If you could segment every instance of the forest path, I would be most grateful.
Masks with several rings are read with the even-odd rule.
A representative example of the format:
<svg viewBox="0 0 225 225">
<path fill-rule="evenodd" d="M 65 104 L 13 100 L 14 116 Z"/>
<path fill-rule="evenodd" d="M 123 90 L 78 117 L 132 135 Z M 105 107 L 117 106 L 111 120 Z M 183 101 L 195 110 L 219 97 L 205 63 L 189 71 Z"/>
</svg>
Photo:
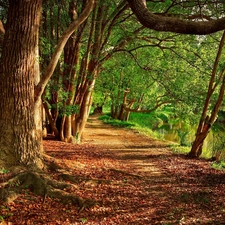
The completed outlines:
<svg viewBox="0 0 225 225">
<path fill-rule="evenodd" d="M 43 141 L 46 154 L 45 158 L 50 164 L 48 175 L 55 181 L 65 182 L 70 185 L 63 189 L 68 194 L 76 195 L 83 199 L 83 207 L 79 208 L 76 204 L 65 204 L 51 196 L 41 196 L 34 195 L 29 189 L 25 189 L 21 196 L 12 203 L 5 206 L 0 202 L 0 225 L 4 224 L 23 225 L 21 224 L 50 225 L 156 225 L 220 225 L 225 224 L 225 171 L 212 169 L 212 162 L 201 159 L 190 159 L 184 155 L 174 154 L 169 148 L 167 142 L 155 140 L 128 129 L 118 128 L 105 124 L 96 115 L 89 118 L 80 144 L 67 143 L 49 139 Z M 88 200 L 97 204 L 88 208 Z M 1 222 L 2 217 L 6 223 Z M 3 179 L 5 174 L 0 174 Z"/>
<path fill-rule="evenodd" d="M 82 143 L 86 144 L 90 144 L 94 146 L 99 149 L 113 153 L 114 157 L 118 160 L 123 164 L 129 165 L 129 167 L 133 167 L 137 174 L 140 173 L 149 173 L 148 176 L 160 176 L 165 175 L 163 169 L 158 167 L 155 162 L 152 162 L 151 158 L 157 157 L 161 157 L 172 154 L 166 142 L 153 139 L 137 132 L 137 131 L 121 128 L 117 128 L 113 126 L 104 123 L 98 119 L 99 115 L 92 115 L 88 120 L 85 130 L 82 137 Z"/>
</svg>

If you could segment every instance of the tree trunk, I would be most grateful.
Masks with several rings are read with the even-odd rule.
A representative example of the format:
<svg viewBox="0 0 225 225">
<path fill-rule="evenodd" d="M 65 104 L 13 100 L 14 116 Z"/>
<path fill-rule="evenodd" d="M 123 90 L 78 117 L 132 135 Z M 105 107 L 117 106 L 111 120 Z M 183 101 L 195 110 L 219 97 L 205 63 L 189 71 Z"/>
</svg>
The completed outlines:
<svg viewBox="0 0 225 225">
<path fill-rule="evenodd" d="M 198 157 L 201 155 L 202 151 L 202 147 L 204 143 L 204 141 L 208 134 L 217 117 L 219 110 L 223 102 L 225 85 L 225 68 L 222 70 L 218 76 L 217 81 L 216 80 L 216 76 L 220 59 L 221 57 L 225 41 L 225 31 L 224 31 L 220 41 L 220 43 L 212 72 L 211 78 L 210 78 L 208 90 L 205 102 L 200 120 L 196 134 L 196 137 L 192 145 L 191 151 L 189 152 L 189 156 L 194 157 Z M 211 116 L 207 116 L 207 112 L 209 108 L 210 102 L 211 99 L 213 94 L 220 83 L 221 83 L 218 97 L 211 112 Z"/>
<path fill-rule="evenodd" d="M 201 155 L 202 151 L 202 147 L 204 143 L 204 141 L 208 134 L 211 128 L 215 121 L 221 106 L 223 102 L 224 97 L 225 83 L 225 67 L 222 73 L 223 77 L 222 84 L 220 88 L 220 90 L 218 98 L 211 113 L 211 115 L 209 118 L 208 115 L 204 121 L 205 122 L 200 122 L 201 129 L 198 129 L 195 140 L 194 140 L 189 156 L 194 157 L 198 157 Z"/>
<path fill-rule="evenodd" d="M 211 126 L 208 122 L 204 122 L 203 128 L 202 131 L 196 134 L 196 137 L 192 145 L 191 152 L 190 150 L 189 156 L 191 157 L 198 158 L 202 153 L 202 149 L 204 142 L 204 141 L 206 138 L 210 130 Z"/>
<path fill-rule="evenodd" d="M 86 93 L 82 102 L 82 105 L 80 111 L 80 117 L 79 130 L 76 137 L 77 137 L 77 142 L 79 143 L 81 139 L 82 134 L 86 124 L 89 114 L 90 110 L 89 109 L 92 102 L 92 92 L 94 87 L 95 81 L 94 79 L 92 82 L 92 83 L 88 89 Z"/>
<path fill-rule="evenodd" d="M 45 112 L 47 116 L 51 130 L 54 134 L 56 138 L 59 138 L 59 132 L 56 126 L 56 121 L 53 117 L 51 111 L 50 111 L 46 102 L 43 102 L 43 106 L 45 110 Z"/>
<path fill-rule="evenodd" d="M 76 33 L 73 34 L 68 41 L 64 49 L 64 62 L 65 68 L 63 72 L 63 84 L 64 92 L 68 93 L 68 97 L 65 101 L 64 108 L 65 111 L 68 107 L 72 108 L 73 106 L 73 102 L 75 91 L 75 87 L 77 68 L 79 62 L 80 54 L 80 48 L 82 35 L 85 27 L 86 23 L 83 23 L 79 28 Z M 65 120 L 64 127 L 62 127 L 64 134 L 64 141 L 67 142 L 73 142 L 72 129 L 72 123 L 73 119 L 72 116 L 73 112 L 69 112 L 72 114 L 68 115 L 69 114 L 65 115 Z M 74 21 L 80 12 L 78 11 L 79 5 L 76 5 L 76 1 L 72 0 L 70 2 L 69 12 L 71 21 Z M 86 2 L 82 2 L 82 5 L 81 10 L 84 6 Z"/>
<path fill-rule="evenodd" d="M 67 116 L 66 115 L 64 126 L 64 141 L 67 142 L 72 142 L 72 126 L 71 121 L 72 123 L 71 116 L 71 115 Z"/>
<path fill-rule="evenodd" d="M 0 106 L 0 143 L 1 149 L 0 153 L 1 165 L 7 168 L 14 165 L 18 165 L 29 166 L 29 168 L 42 168 L 42 162 L 41 158 L 42 152 L 42 137 L 37 133 L 36 120 L 40 115 L 36 113 L 41 111 L 39 109 L 39 104 L 35 104 L 34 88 L 37 69 L 35 67 L 36 57 L 36 53 L 38 42 L 38 36 L 40 17 L 42 4 L 42 0 L 25 1 L 21 0 L 9 0 L 9 6 L 8 15 L 1 59 L 0 70 L 1 77 L 0 84 L 1 97 Z"/>
</svg>

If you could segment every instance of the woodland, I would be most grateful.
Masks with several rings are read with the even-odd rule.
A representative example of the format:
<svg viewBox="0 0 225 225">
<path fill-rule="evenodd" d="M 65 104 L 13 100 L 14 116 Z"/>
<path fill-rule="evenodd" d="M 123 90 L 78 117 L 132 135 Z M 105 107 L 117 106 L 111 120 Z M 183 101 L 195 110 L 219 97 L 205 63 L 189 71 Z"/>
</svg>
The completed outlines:
<svg viewBox="0 0 225 225">
<path fill-rule="evenodd" d="M 224 52 L 225 36 L 225 2 L 217 0 L 115 0 L 111 1 L 87 0 L 0 0 L 0 99 L 0 202 L 1 206 L 0 223 L 5 224 L 143 224 L 145 220 L 150 224 L 224 224 L 224 177 L 224 171 L 212 169 L 210 159 L 222 164 L 225 156 L 224 136 L 225 110 L 224 106 L 225 76 Z M 112 128 L 101 123 L 94 129 L 88 129 L 92 113 L 103 114 L 105 111 L 113 121 L 128 122 L 135 117 L 150 125 L 152 131 L 160 131 L 165 122 L 172 127 L 176 123 L 176 131 L 180 139 L 180 145 L 187 145 L 187 154 L 176 154 L 167 142 L 154 143 L 155 139 L 150 138 L 145 142 L 145 136 L 138 136 L 137 143 L 141 143 L 131 154 L 137 160 L 122 161 L 121 155 L 117 155 L 112 149 L 118 144 L 110 145 L 103 133 L 96 135 L 97 128 L 104 127 L 105 131 Z M 124 200 L 119 191 L 129 194 L 126 199 L 132 201 L 131 194 L 136 182 L 141 186 L 140 193 L 135 188 L 136 198 L 135 205 L 146 204 L 146 208 L 154 207 L 145 200 L 158 202 L 159 216 L 144 214 L 132 216 L 133 208 L 126 212 L 126 205 L 120 205 Z M 155 191 L 148 188 L 156 177 L 165 181 L 159 188 L 167 188 L 166 183 L 173 188 L 175 198 L 157 189 L 155 193 L 156 199 L 149 198 Z M 152 170 L 158 168 L 160 176 L 148 173 L 145 180 L 145 173 L 137 168 L 135 162 L 141 159 L 153 162 Z M 70 216 L 47 221 L 48 215 L 41 216 L 34 222 L 35 215 L 42 215 L 47 207 L 53 214 L 57 207 Z M 213 143 L 213 151 L 208 159 L 200 158 L 207 149 L 204 144 L 211 134 L 215 137 Z M 194 130 L 194 134 L 189 144 L 183 140 L 191 132 L 184 127 Z M 110 188 L 112 192 L 118 189 L 112 196 L 118 203 L 107 201 Z M 177 206 L 172 213 L 164 209 L 173 204 Z M 87 131 L 94 134 L 91 140 L 84 139 Z M 189 216 L 195 212 L 204 214 L 204 218 Z M 29 212 L 38 209 L 42 212 L 22 214 L 19 209 Z M 118 153 L 122 154 L 124 147 L 122 143 L 128 138 L 121 141 Z M 189 185 L 185 193 L 181 192 L 182 186 Z M 128 218 L 115 217 L 123 212 Z M 120 136 L 126 135 L 125 130 L 120 128 Z M 150 195 L 146 199 L 142 196 L 145 191 Z M 95 144 L 96 138 L 103 142 Z M 76 214 L 76 219 L 72 218 L 71 214 Z M 147 149 L 144 154 L 140 149 Z M 154 121 L 148 119 L 149 114 Z M 95 196 L 92 192 L 98 190 Z M 111 212 L 113 219 L 108 216 Z M 91 221 L 87 219 L 91 215 Z"/>
</svg>

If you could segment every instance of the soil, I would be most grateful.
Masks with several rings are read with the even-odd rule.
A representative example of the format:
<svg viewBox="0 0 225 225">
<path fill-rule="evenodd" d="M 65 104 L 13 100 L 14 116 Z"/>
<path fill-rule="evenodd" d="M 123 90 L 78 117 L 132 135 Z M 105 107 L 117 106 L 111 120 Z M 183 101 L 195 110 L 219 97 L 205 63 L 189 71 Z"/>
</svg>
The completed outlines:
<svg viewBox="0 0 225 225">
<path fill-rule="evenodd" d="M 98 120 L 98 115 L 96 115 L 89 118 L 82 140 L 82 143 L 90 144 L 103 151 L 109 152 L 117 159 L 120 164 L 125 165 L 127 164 L 130 168 L 131 164 L 135 173 L 144 172 L 154 174 L 163 174 L 163 169 L 159 168 L 150 160 L 145 159 L 156 156 L 159 157 L 165 155 L 171 155 L 171 151 L 168 142 L 160 141 L 154 139 L 143 135 L 133 130 L 117 128 L 110 125 L 105 124 L 104 125 L 102 121 Z"/>
<path fill-rule="evenodd" d="M 2 224 L 47 224 L 51 225 L 60 224 L 68 225 L 83 224 L 99 225 L 122 224 L 161 224 L 165 225 L 174 224 L 210 224 L 214 225 L 225 224 L 225 171 L 213 169 L 210 161 L 199 159 L 191 159 L 183 155 L 173 154 L 167 142 L 152 139 L 132 130 L 117 128 L 104 124 L 95 116 L 90 116 L 80 145 L 70 144 L 52 140 L 45 140 L 44 145 L 48 157 L 60 166 L 61 170 L 49 170 L 49 174 L 56 180 L 60 181 L 66 172 L 73 176 L 75 180 L 68 179 L 67 183 L 72 185 L 66 191 L 77 195 L 85 200 L 93 200 L 95 204 L 80 207 L 70 204 L 63 205 L 61 201 L 49 196 L 35 196 L 30 189 L 25 190 L 14 202 L 1 205 L 0 220 L 2 216 Z"/>
</svg>

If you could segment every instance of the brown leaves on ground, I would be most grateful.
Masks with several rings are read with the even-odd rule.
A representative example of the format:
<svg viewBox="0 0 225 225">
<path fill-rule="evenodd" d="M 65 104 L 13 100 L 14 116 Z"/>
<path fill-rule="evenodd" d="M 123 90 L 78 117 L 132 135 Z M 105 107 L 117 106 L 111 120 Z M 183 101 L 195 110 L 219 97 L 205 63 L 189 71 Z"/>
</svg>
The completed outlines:
<svg viewBox="0 0 225 225">
<path fill-rule="evenodd" d="M 91 199 L 97 204 L 85 205 L 81 208 L 68 204 L 64 204 L 51 196 L 35 196 L 28 188 L 11 204 L 1 204 L 0 218 L 3 224 L 23 224 L 30 225 L 47 224 L 51 225 L 60 224 L 68 225 L 79 224 L 100 224 L 104 225 L 117 224 L 162 224 L 166 225 L 173 224 L 225 224 L 225 171 L 213 170 L 210 161 L 189 159 L 182 155 L 175 155 L 171 153 L 165 143 L 146 138 L 129 130 L 117 129 L 103 125 L 98 121 L 94 120 L 89 122 L 84 135 L 83 143 L 79 145 L 69 144 L 51 140 L 43 141 L 48 156 L 45 160 L 52 161 L 53 165 L 58 165 L 58 168 L 49 168 L 49 174 L 56 180 L 63 180 L 72 185 L 65 190 L 69 193 L 74 194 L 84 199 Z M 0 174 L 2 180 L 8 175 Z M 95 142 L 95 137 L 99 138 Z"/>
</svg>

